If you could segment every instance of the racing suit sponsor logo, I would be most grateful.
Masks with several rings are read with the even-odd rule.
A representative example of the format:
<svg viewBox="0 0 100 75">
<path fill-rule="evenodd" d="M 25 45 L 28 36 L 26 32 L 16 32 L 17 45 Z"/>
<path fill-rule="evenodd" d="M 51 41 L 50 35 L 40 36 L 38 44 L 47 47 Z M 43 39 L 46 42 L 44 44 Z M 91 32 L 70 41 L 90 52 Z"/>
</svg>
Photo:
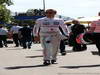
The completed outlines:
<svg viewBox="0 0 100 75">
<path fill-rule="evenodd" d="M 43 25 L 50 25 L 50 22 L 43 22 Z"/>
<path fill-rule="evenodd" d="M 55 21 L 54 20 L 53 25 L 59 25 L 59 22 Z"/>
</svg>

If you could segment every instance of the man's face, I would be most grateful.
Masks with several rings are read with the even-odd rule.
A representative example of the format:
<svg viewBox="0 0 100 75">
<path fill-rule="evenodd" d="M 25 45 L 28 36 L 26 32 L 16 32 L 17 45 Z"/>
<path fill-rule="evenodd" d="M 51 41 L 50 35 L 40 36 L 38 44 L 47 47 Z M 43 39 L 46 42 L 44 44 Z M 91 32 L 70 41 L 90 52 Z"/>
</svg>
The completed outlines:
<svg viewBox="0 0 100 75">
<path fill-rule="evenodd" d="M 47 17 L 50 18 L 54 18 L 54 17 L 56 13 L 53 11 L 47 11 L 46 14 Z"/>
</svg>

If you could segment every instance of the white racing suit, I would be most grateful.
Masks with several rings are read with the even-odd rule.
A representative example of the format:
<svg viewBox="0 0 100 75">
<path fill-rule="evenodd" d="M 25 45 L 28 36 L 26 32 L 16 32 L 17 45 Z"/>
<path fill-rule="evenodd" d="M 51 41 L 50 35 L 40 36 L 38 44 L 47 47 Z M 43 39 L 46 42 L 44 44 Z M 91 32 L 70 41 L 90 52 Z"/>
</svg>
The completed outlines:
<svg viewBox="0 0 100 75">
<path fill-rule="evenodd" d="M 46 17 L 43 18 L 41 18 L 36 21 L 36 24 L 33 30 L 33 35 L 38 36 L 38 32 L 40 36 L 40 39 L 42 46 L 44 50 L 43 51 L 44 60 L 56 60 L 57 53 L 59 48 L 60 40 L 63 39 L 68 38 L 63 35 L 61 35 L 61 33 L 59 29 L 59 27 L 61 27 L 65 34 L 66 35 L 68 35 L 68 33 L 66 25 L 65 25 L 63 20 L 56 18 L 51 19 Z"/>
</svg>

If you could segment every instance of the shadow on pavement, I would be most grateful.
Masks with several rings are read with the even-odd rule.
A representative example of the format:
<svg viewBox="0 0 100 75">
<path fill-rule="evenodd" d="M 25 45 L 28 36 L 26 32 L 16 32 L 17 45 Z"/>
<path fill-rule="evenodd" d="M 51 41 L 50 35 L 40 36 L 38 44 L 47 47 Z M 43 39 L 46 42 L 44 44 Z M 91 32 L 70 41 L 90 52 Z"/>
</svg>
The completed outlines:
<svg viewBox="0 0 100 75">
<path fill-rule="evenodd" d="M 39 55 L 35 56 L 26 56 L 26 58 L 32 58 L 43 57 L 43 55 Z"/>
<path fill-rule="evenodd" d="M 33 66 L 15 66 L 9 67 L 5 67 L 5 69 L 10 70 L 20 69 L 27 68 L 32 68 L 41 67 L 45 67 L 45 65 L 37 65 Z"/>
<path fill-rule="evenodd" d="M 85 50 L 76 51 L 70 50 L 66 50 L 67 54 L 68 53 L 80 52 L 87 51 Z"/>
<path fill-rule="evenodd" d="M 91 51 L 92 55 L 99 55 L 98 51 Z"/>
<path fill-rule="evenodd" d="M 59 68 L 65 68 L 72 69 L 83 68 L 96 67 L 100 67 L 100 64 L 96 64 L 98 65 L 88 65 L 76 66 L 62 66 Z"/>
<path fill-rule="evenodd" d="M 20 48 L 8 48 L 10 49 L 5 49 L 8 50 L 23 50 Z"/>
<path fill-rule="evenodd" d="M 72 53 L 74 51 L 70 50 L 66 50 L 67 53 Z"/>
<path fill-rule="evenodd" d="M 42 50 L 34 50 L 37 51 L 44 51 Z"/>
</svg>

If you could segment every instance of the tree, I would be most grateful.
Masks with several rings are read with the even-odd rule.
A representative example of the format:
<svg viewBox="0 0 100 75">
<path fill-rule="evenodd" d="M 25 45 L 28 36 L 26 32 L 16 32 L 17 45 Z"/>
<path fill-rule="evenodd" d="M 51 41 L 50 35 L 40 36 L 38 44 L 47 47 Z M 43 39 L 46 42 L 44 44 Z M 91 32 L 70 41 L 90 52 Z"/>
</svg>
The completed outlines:
<svg viewBox="0 0 100 75">
<path fill-rule="evenodd" d="M 13 4 L 11 0 L 0 0 L 0 5 L 8 5 L 9 6 Z"/>
<path fill-rule="evenodd" d="M 45 12 L 44 14 L 44 10 L 40 9 L 28 9 L 26 13 L 27 13 L 28 16 L 44 16 Z"/>
<path fill-rule="evenodd" d="M 34 16 L 35 14 L 34 9 L 28 9 L 26 13 L 28 17 L 29 16 Z"/>
<path fill-rule="evenodd" d="M 7 9 L 7 6 L 9 6 L 13 4 L 11 1 L 12 0 L 0 0 L 0 22 L 7 23 L 10 21 L 11 17 L 11 13 L 9 9 Z"/>
</svg>

